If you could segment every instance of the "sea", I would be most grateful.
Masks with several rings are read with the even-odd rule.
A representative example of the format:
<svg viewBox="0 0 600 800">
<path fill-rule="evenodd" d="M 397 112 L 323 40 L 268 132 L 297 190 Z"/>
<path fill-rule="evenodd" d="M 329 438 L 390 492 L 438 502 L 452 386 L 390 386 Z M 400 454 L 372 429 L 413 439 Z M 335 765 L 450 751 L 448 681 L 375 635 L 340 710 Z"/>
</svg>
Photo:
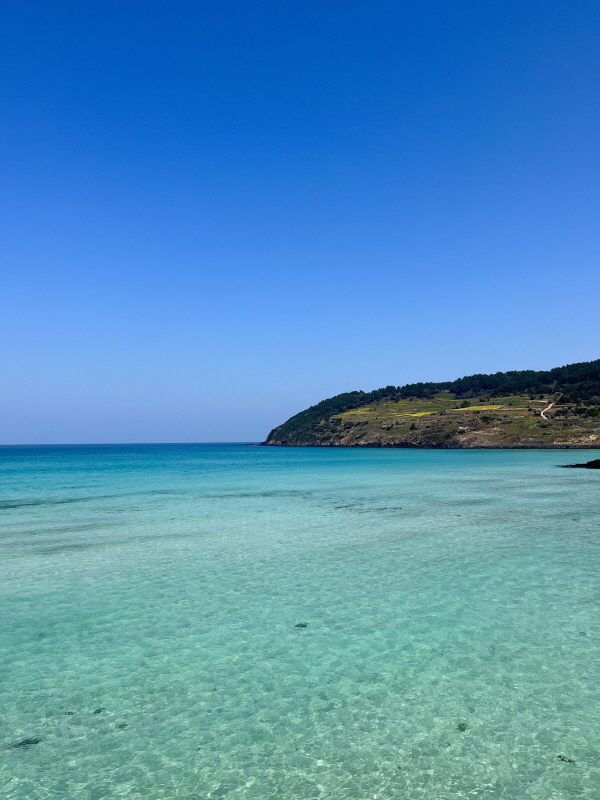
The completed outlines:
<svg viewBox="0 0 600 800">
<path fill-rule="evenodd" d="M 259 447 L 240 444 L 0 447 L 0 680 L 0 796 L 9 800 L 310 800 L 453 800 L 460 799 L 545 800 L 600 799 L 600 471 L 561 469 L 559 465 L 600 457 L 600 451 L 518 450 L 421 450 Z"/>
</svg>

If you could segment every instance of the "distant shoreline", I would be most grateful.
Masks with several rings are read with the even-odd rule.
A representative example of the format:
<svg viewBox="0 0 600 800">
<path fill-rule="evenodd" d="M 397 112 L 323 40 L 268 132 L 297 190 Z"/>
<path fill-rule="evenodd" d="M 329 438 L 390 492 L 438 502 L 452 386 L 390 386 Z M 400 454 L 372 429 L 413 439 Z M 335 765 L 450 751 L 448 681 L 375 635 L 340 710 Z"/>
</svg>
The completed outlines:
<svg viewBox="0 0 600 800">
<path fill-rule="evenodd" d="M 455 451 L 474 450 L 600 450 L 600 443 L 591 445 L 548 445 L 544 446 L 534 445 L 530 446 L 524 445 L 464 446 L 428 445 L 375 443 L 359 444 L 319 444 L 315 443 L 309 444 L 282 444 L 264 441 L 258 446 L 271 447 L 307 448 L 352 449 L 387 449 L 410 450 L 451 450 Z"/>
</svg>

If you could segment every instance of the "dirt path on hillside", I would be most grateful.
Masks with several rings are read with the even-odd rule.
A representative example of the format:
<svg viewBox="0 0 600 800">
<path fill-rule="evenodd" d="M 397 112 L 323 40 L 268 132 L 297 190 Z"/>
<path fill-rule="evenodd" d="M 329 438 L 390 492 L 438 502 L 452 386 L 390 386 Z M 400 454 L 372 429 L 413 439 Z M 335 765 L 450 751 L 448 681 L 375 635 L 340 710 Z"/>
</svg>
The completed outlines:
<svg viewBox="0 0 600 800">
<path fill-rule="evenodd" d="M 550 410 L 555 404 L 558 400 L 561 395 L 560 395 L 544 409 L 541 412 L 541 417 L 546 420 L 549 418 L 545 416 L 546 412 Z"/>
</svg>

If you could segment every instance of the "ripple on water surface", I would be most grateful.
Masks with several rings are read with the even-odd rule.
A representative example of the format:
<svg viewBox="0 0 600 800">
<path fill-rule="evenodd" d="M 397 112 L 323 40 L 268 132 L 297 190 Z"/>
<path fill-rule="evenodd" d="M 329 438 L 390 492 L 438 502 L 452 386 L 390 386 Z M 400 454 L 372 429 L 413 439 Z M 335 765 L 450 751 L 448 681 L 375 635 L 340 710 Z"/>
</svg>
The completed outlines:
<svg viewBox="0 0 600 800">
<path fill-rule="evenodd" d="M 225 798 L 300 800 L 304 798 L 441 800 L 465 797 L 546 800 L 600 797 L 600 636 L 598 564 L 600 474 L 556 469 L 565 456 L 553 451 L 380 451 L 247 448 L 240 446 L 140 446 L 84 448 L 1 448 L 3 486 L 0 583 L 4 619 L 0 632 L 2 756 L 0 763 L 0 793 L 11 800 Z"/>
</svg>

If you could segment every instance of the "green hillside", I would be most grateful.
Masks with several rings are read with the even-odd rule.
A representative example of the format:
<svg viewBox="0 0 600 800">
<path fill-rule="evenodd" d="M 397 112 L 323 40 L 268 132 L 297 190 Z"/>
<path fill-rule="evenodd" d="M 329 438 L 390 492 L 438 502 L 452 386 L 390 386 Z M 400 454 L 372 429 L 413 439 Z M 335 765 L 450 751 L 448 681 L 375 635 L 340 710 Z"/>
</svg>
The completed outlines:
<svg viewBox="0 0 600 800">
<path fill-rule="evenodd" d="M 297 414 L 270 432 L 264 445 L 430 447 L 594 447 L 600 424 L 600 359 L 541 371 L 529 370 L 467 376 L 450 382 L 424 383 L 385 387 L 371 392 L 353 391 L 327 399 Z"/>
</svg>

